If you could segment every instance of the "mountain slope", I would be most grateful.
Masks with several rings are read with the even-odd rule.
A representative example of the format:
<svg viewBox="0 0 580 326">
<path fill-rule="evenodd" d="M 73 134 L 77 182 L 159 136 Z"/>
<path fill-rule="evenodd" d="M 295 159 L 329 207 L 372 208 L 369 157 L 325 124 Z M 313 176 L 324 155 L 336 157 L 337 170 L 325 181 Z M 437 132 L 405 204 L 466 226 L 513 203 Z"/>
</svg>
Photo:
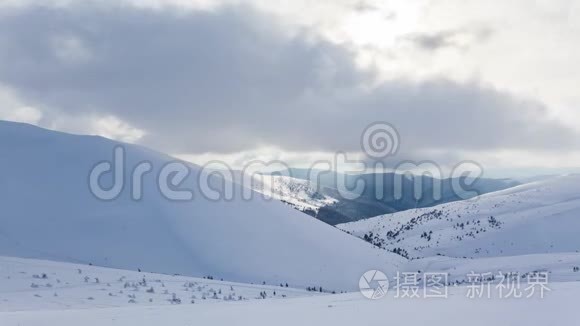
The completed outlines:
<svg viewBox="0 0 580 326">
<path fill-rule="evenodd" d="M 429 207 L 466 198 L 471 198 L 477 195 L 505 189 L 519 185 L 520 182 L 509 179 L 495 179 L 481 178 L 472 184 L 464 184 L 464 193 L 459 194 L 452 188 L 452 178 L 441 179 L 441 198 L 436 198 L 433 191 L 434 179 L 427 175 L 413 177 L 419 178 L 421 195 L 419 200 L 415 200 L 415 188 L 419 187 L 411 177 L 393 173 L 347 174 L 321 172 L 317 180 L 310 180 L 309 170 L 301 169 L 288 169 L 284 174 L 291 177 L 271 175 L 272 179 L 284 178 L 281 182 L 288 184 L 287 189 L 300 189 L 300 183 L 308 182 L 309 187 L 313 189 L 310 193 L 316 196 L 330 199 L 322 202 L 316 198 L 301 195 L 299 202 L 296 202 L 297 196 L 290 192 L 278 194 L 277 198 L 331 225 L 351 222 L 370 217 L 416 208 Z M 348 199 L 341 195 L 337 189 L 337 183 L 342 179 L 348 189 L 354 189 L 357 182 L 364 181 L 364 189 L 354 192 L 360 196 L 354 199 Z M 395 184 L 402 183 L 402 196 L 398 199 L 394 194 Z M 318 206 L 310 210 L 304 210 L 304 206 L 310 202 L 316 202 Z M 377 199 L 377 189 L 384 195 Z M 297 186 L 292 186 L 293 182 Z"/>
<path fill-rule="evenodd" d="M 336 203 L 339 200 L 322 194 L 316 190 L 316 185 L 313 185 L 311 181 L 298 179 L 286 176 L 276 175 L 267 175 L 263 174 L 254 176 L 254 182 L 252 185 L 252 189 L 267 196 L 281 201 L 289 205 L 302 212 L 306 212 L 315 216 L 320 208 Z"/>
<path fill-rule="evenodd" d="M 480 196 L 471 200 L 444 204 L 430 208 L 416 209 L 340 225 L 338 227 L 377 245 L 413 258 L 440 255 L 459 257 L 484 257 L 567 252 L 580 252 L 580 239 L 577 235 L 580 225 L 580 175 L 571 175 L 552 178 Z"/>
<path fill-rule="evenodd" d="M 356 288 L 359 276 L 366 270 L 378 267 L 391 274 L 401 262 L 399 257 L 374 249 L 370 245 L 295 210 L 280 202 L 264 200 L 258 195 L 248 202 L 238 197 L 230 201 L 212 201 L 201 195 L 196 185 L 201 172 L 197 166 L 191 165 L 188 177 L 181 184 L 181 188 L 194 189 L 194 200 L 185 202 L 170 201 L 161 194 L 156 181 L 160 169 L 174 159 L 138 146 L 122 144 L 126 151 L 125 178 L 126 184 L 120 197 L 111 201 L 103 201 L 91 196 L 87 180 L 91 168 L 100 161 L 112 160 L 113 150 L 119 143 L 99 137 L 77 136 L 50 131 L 23 124 L 0 122 L 0 210 L 0 255 L 48 259 L 91 264 L 109 267 L 196 276 L 210 275 L 232 281 L 248 282 L 287 283 L 294 287 L 317 286 L 335 290 Z M 149 161 L 154 169 L 143 177 L 143 197 L 139 202 L 130 198 L 131 184 L 129 178 L 131 169 L 143 161 Z M 103 177 L 103 184 L 111 183 L 112 176 Z M 234 186 L 238 196 L 242 188 Z M 217 185 L 229 185 L 218 180 Z"/>
</svg>

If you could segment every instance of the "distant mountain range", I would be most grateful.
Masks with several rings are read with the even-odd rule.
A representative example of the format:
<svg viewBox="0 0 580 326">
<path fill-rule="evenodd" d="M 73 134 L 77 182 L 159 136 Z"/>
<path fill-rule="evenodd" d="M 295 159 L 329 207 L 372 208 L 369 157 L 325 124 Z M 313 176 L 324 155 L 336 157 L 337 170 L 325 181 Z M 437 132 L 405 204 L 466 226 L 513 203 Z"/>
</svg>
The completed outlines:
<svg viewBox="0 0 580 326">
<path fill-rule="evenodd" d="M 278 172 L 265 176 L 263 182 L 258 182 L 252 186 L 254 190 L 264 193 L 284 202 L 303 212 L 315 217 L 331 225 L 350 222 L 385 214 L 416 208 L 428 207 L 474 197 L 483 194 L 513 187 L 522 184 L 518 181 L 510 179 L 495 179 L 481 178 L 469 186 L 462 182 L 463 190 L 462 194 L 455 191 L 452 186 L 452 179 L 442 179 L 440 197 L 438 199 L 433 190 L 434 178 L 425 175 L 412 177 L 398 175 L 394 173 L 364 174 L 357 175 L 332 172 L 320 174 L 317 180 L 309 180 L 309 171 L 305 169 L 290 169 L 282 174 Z M 356 193 L 357 198 L 353 199 L 344 198 L 338 190 L 337 180 L 344 180 L 347 189 L 354 189 L 358 180 L 364 180 L 364 188 Z M 401 196 L 397 197 L 394 190 L 397 182 L 402 184 Z M 420 182 L 420 190 L 421 196 L 415 200 L 416 182 Z M 383 195 L 383 199 L 376 199 L 377 188 Z"/>
</svg>

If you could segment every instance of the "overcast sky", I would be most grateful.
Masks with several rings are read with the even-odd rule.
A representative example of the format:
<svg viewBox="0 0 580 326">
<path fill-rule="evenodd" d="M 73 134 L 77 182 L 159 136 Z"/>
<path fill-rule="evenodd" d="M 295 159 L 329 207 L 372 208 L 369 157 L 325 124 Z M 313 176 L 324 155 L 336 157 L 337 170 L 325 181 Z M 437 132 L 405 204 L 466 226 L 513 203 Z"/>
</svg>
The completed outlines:
<svg viewBox="0 0 580 326">
<path fill-rule="evenodd" d="M 144 145 L 200 163 L 208 159 L 223 159 L 238 165 L 250 159 L 285 159 L 289 164 L 304 165 L 337 151 L 360 152 L 360 136 L 365 126 L 376 121 L 387 121 L 399 130 L 401 141 L 398 159 L 433 160 L 447 166 L 464 159 L 478 161 L 488 170 L 537 171 L 580 167 L 580 24 L 580 1 L 566 0 L 473 1 L 469 0 L 408 1 L 257 1 L 140 0 L 129 1 L 5 0 L 0 3 L 0 119 L 28 122 L 48 128 L 82 134 L 95 134 Z"/>
</svg>

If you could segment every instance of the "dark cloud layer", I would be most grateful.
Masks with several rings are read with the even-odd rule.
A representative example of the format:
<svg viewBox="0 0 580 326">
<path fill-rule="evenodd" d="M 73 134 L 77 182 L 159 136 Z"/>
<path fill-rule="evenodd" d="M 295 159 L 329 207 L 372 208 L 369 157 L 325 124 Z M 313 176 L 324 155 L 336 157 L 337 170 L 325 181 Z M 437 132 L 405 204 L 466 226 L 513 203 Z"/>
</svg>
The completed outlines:
<svg viewBox="0 0 580 326">
<path fill-rule="evenodd" d="M 487 41 L 493 34 L 492 30 L 488 28 L 477 27 L 473 26 L 455 30 L 447 30 L 431 33 L 415 33 L 407 36 L 404 40 L 410 42 L 420 49 L 428 51 L 434 51 L 445 48 L 450 48 L 463 49 L 472 45 Z M 463 42 L 458 40 L 462 38 Z"/>
<path fill-rule="evenodd" d="M 515 98 L 505 93 L 477 83 L 460 84 L 443 78 L 417 83 L 405 80 L 392 80 L 369 88 L 376 76 L 355 66 L 352 52 L 321 39 L 309 31 L 290 33 L 266 15 L 245 7 L 228 7 L 216 11 L 178 12 L 171 10 L 149 10 L 127 7 L 77 6 L 59 9 L 36 7 L 0 10 L 0 82 L 13 88 L 27 101 L 69 114 L 101 113 L 114 115 L 148 132 L 142 143 L 171 152 L 190 153 L 250 150 L 263 145 L 276 145 L 286 150 L 312 151 L 358 150 L 360 133 L 366 125 L 374 121 L 387 121 L 398 127 L 406 152 L 434 149 L 450 150 L 511 149 L 563 149 L 577 146 L 575 133 L 558 123 L 547 119 L 546 109 L 540 104 Z"/>
</svg>

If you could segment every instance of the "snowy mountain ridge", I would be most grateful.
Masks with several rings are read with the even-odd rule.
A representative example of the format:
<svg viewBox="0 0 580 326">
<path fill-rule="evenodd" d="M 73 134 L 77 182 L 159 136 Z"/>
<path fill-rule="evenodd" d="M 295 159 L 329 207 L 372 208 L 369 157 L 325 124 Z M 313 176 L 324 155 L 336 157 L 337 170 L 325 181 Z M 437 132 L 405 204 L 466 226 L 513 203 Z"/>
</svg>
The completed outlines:
<svg viewBox="0 0 580 326">
<path fill-rule="evenodd" d="M 411 258 L 428 257 L 438 255 L 457 257 L 483 257 L 506 256 L 549 253 L 580 252 L 580 239 L 575 235 L 580 226 L 580 218 L 577 213 L 580 209 L 580 175 L 568 175 L 535 182 L 496 192 L 483 195 L 470 200 L 449 203 L 429 208 L 415 209 L 340 225 L 339 228 L 366 240 L 378 246 Z"/>
</svg>

